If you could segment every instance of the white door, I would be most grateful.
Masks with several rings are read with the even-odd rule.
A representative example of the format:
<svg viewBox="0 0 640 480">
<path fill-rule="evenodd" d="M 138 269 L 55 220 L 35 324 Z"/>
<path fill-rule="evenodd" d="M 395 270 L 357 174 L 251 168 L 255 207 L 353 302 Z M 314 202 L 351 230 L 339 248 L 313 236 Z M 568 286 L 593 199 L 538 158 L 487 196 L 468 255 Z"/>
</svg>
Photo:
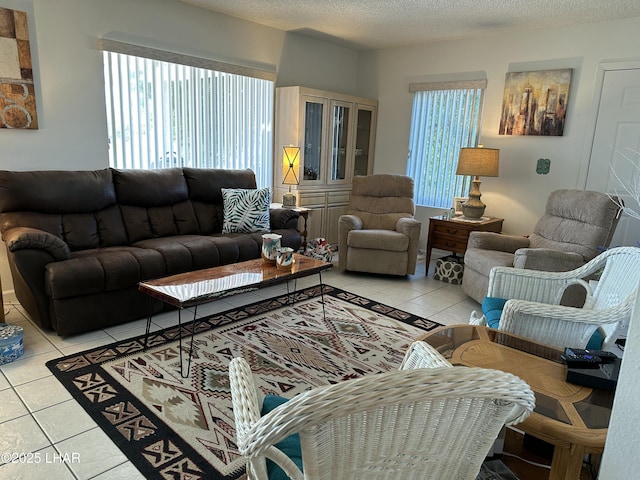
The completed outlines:
<svg viewBox="0 0 640 480">
<path fill-rule="evenodd" d="M 640 197 L 640 68 L 612 70 L 605 71 L 587 177 L 586 189 L 621 195 L 626 206 L 640 214 L 640 205 L 637 201 Z M 640 241 L 640 220 L 623 215 L 619 223 L 610 246 L 637 245 Z M 635 200 L 626 190 L 636 188 Z"/>
</svg>

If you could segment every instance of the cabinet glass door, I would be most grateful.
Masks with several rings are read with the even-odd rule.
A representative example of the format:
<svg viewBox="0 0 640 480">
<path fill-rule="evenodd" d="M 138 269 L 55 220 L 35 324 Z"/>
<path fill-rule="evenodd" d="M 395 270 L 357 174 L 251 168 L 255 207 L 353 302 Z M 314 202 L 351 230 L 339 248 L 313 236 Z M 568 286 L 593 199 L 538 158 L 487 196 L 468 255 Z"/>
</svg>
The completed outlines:
<svg viewBox="0 0 640 480">
<path fill-rule="evenodd" d="M 354 163 L 353 176 L 365 176 L 369 174 L 369 169 L 371 162 L 370 154 L 372 146 L 373 117 L 373 111 L 367 108 L 359 107 L 357 111 L 357 121 L 355 147 Z"/>
<path fill-rule="evenodd" d="M 347 105 L 336 103 L 333 104 L 333 113 L 331 127 L 331 146 L 330 157 L 329 182 L 339 182 L 347 179 L 347 163 L 349 156 L 349 124 L 351 107 Z"/>
<path fill-rule="evenodd" d="M 319 102 L 305 101 L 304 145 L 303 170 L 302 181 L 314 181 L 321 180 L 321 160 L 323 153 L 323 134 L 324 104 Z"/>
</svg>

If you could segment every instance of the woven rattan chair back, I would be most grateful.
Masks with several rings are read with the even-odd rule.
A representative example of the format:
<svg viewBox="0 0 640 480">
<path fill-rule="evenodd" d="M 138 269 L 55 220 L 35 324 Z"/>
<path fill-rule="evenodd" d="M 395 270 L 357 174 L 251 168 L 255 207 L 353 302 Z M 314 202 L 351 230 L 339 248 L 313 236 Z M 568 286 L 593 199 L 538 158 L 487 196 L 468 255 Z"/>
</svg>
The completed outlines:
<svg viewBox="0 0 640 480">
<path fill-rule="evenodd" d="M 631 316 L 632 307 L 640 284 L 640 247 L 615 247 L 604 252 L 579 268 L 566 272 L 546 272 L 504 267 L 496 267 L 491 271 L 488 296 L 509 299 L 503 310 L 498 328 L 551 346 L 584 348 L 596 329 L 601 328 L 605 334 L 603 348 L 609 348 L 621 332 L 627 329 Z M 584 286 L 587 296 L 584 307 L 578 308 L 559 305 L 564 289 L 576 284 Z M 589 279 L 596 279 L 595 288 Z M 477 323 L 472 314 L 472 323 Z"/>
<path fill-rule="evenodd" d="M 475 479 L 487 454 L 503 425 L 521 421 L 529 415 L 534 405 L 533 393 L 524 381 L 508 373 L 478 368 L 453 367 L 436 352 L 424 344 L 410 349 L 403 363 L 404 370 L 371 375 L 311 390 L 299 395 L 259 419 L 249 406 L 256 398 L 250 368 L 244 359 L 236 358 L 231 362 L 230 373 L 239 450 L 247 458 L 250 478 L 265 479 L 264 456 L 277 460 L 291 478 L 339 480 L 368 479 Z M 300 433 L 304 473 L 272 446 L 293 433 Z M 422 362 L 417 358 L 425 352 L 433 359 Z M 434 368 L 412 368 L 418 365 L 439 365 Z"/>
</svg>

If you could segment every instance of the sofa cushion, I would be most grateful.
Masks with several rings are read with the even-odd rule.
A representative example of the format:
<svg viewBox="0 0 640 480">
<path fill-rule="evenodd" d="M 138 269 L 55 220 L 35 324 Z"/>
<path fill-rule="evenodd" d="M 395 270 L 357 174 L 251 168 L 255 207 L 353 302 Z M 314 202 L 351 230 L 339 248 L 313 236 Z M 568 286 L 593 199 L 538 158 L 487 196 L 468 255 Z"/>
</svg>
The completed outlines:
<svg viewBox="0 0 640 480">
<path fill-rule="evenodd" d="M 361 220 L 364 228 L 369 229 L 395 230 L 398 220 L 402 218 L 413 218 L 413 216 L 408 213 L 402 213 L 380 214 L 361 211 L 357 212 L 350 210 L 353 214 L 358 216 Z M 381 203 L 386 200 L 382 199 L 370 199 L 370 204 Z"/>
<path fill-rule="evenodd" d="M 75 253 L 72 259 L 47 264 L 45 272 L 45 285 L 47 294 L 54 300 L 70 297 L 74 297 L 121 289 L 134 286 L 141 281 L 166 275 L 165 261 L 159 252 L 149 249 L 143 249 L 132 247 L 112 247 L 101 249 L 85 250 Z"/>
<path fill-rule="evenodd" d="M 133 243 L 136 247 L 153 250 L 159 253 L 164 260 L 167 275 L 169 275 L 231 263 L 239 261 L 240 253 L 238 242 L 229 237 L 219 236 L 179 235 L 177 236 L 148 239 Z"/>
<path fill-rule="evenodd" d="M 600 253 L 599 247 L 608 247 L 617 224 L 619 207 L 609 196 L 600 192 L 579 190 L 562 189 L 554 191 L 549 195 L 544 216 L 537 222 L 530 237 L 531 248 L 545 248 L 568 252 L 574 252 L 582 255 L 586 262 Z"/>
<path fill-rule="evenodd" d="M 66 214 L 61 216 L 61 221 L 63 232 L 62 237 L 69 246 L 70 250 L 75 251 L 90 248 L 96 248 L 123 245 L 127 244 L 128 240 L 120 209 L 115 205 L 93 213 L 71 214 Z"/>
<path fill-rule="evenodd" d="M 380 174 L 363 177 L 357 176 L 353 178 L 348 214 L 356 215 L 362 219 L 363 229 L 378 229 L 395 230 L 398 218 L 408 218 L 413 217 L 415 210 L 413 198 L 414 182 L 412 178 L 403 175 Z"/>
<path fill-rule="evenodd" d="M 170 205 L 188 200 L 188 186 L 180 168 L 171 168 L 158 170 L 123 170 L 113 169 L 113 181 L 117 197 L 118 203 L 122 205 L 133 205 L 143 207 L 156 207 Z"/>
<path fill-rule="evenodd" d="M 145 239 L 186 234 L 199 234 L 198 224 L 191 204 L 188 200 L 177 204 L 158 207 L 144 207 L 123 205 L 120 207 L 125 223 L 127 233 L 129 240 L 132 244 L 138 241 Z"/>
<path fill-rule="evenodd" d="M 266 232 L 270 231 L 270 221 L 269 206 L 271 202 L 271 196 L 269 188 L 257 189 L 234 189 L 222 188 L 222 192 L 224 208 L 224 220 L 222 233 L 243 233 Z"/>
<path fill-rule="evenodd" d="M 19 172 L 0 171 L 0 210 L 2 214 L 2 231 L 17 227 L 29 227 L 42 230 L 58 237 L 67 243 L 70 250 L 105 247 L 126 244 L 127 238 L 122 217 L 117 205 L 111 169 L 92 171 L 41 171 Z"/>
<path fill-rule="evenodd" d="M 185 234 L 196 234 L 201 233 L 189 195 L 187 183 L 180 168 L 173 168 L 161 170 L 113 170 L 113 177 L 118 201 L 130 244 L 144 239 Z"/>
<path fill-rule="evenodd" d="M 116 203 L 116 197 L 110 168 L 93 171 L 28 171 L 22 172 L 0 171 L 0 211 L 4 212 L 17 211 L 47 213 L 86 213 L 101 210 Z"/>
<path fill-rule="evenodd" d="M 201 234 L 213 234 L 222 232 L 223 218 L 223 209 L 222 188 L 238 188 L 253 189 L 257 188 L 254 172 L 249 169 L 240 170 L 183 168 L 183 174 L 189 189 L 189 194 L 198 222 Z"/>
<path fill-rule="evenodd" d="M 189 195 L 192 201 L 202 202 L 209 204 L 223 204 L 221 188 L 236 188 L 253 189 L 257 188 L 254 171 L 247 169 L 243 170 L 209 169 L 183 168 L 183 174 L 189 189 Z"/>
<path fill-rule="evenodd" d="M 353 230 L 348 233 L 347 244 L 349 248 L 371 249 L 404 252 L 408 251 L 409 237 L 401 233 L 391 230 L 377 230 L 371 229 L 369 230 Z"/>
</svg>

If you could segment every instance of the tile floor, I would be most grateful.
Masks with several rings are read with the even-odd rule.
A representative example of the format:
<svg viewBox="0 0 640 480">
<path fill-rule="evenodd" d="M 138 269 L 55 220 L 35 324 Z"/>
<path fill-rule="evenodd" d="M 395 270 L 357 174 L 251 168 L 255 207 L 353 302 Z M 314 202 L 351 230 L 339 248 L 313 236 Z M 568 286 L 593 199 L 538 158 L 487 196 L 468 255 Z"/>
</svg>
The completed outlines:
<svg viewBox="0 0 640 480">
<path fill-rule="evenodd" d="M 15 362 L 0 366 L 0 479 L 40 479 L 73 480 L 140 479 L 144 478 L 53 376 L 45 365 L 46 361 L 145 333 L 145 321 L 141 320 L 94 332 L 63 338 L 40 329 L 31 322 L 15 299 L 5 298 L 5 305 L 9 311 L 5 322 L 21 325 L 24 329 L 24 356 Z M 415 275 L 404 278 L 345 273 L 336 268 L 323 274 L 323 282 L 445 324 L 466 323 L 472 310 L 479 309 L 479 305 L 463 293 L 459 286 L 444 283 L 425 276 L 425 265 L 422 261 Z M 287 292 L 286 287 L 282 285 L 225 299 L 199 308 L 198 314 L 203 316 Z M 168 312 L 154 317 L 155 327 L 162 328 L 175 324 L 176 312 Z M 317 276 L 298 280 L 298 288 L 317 283 Z M 437 258 L 447 253 L 434 251 L 433 258 Z M 7 455 L 16 462 L 7 462 Z M 432 275 L 434 261 L 429 269 Z"/>
</svg>

